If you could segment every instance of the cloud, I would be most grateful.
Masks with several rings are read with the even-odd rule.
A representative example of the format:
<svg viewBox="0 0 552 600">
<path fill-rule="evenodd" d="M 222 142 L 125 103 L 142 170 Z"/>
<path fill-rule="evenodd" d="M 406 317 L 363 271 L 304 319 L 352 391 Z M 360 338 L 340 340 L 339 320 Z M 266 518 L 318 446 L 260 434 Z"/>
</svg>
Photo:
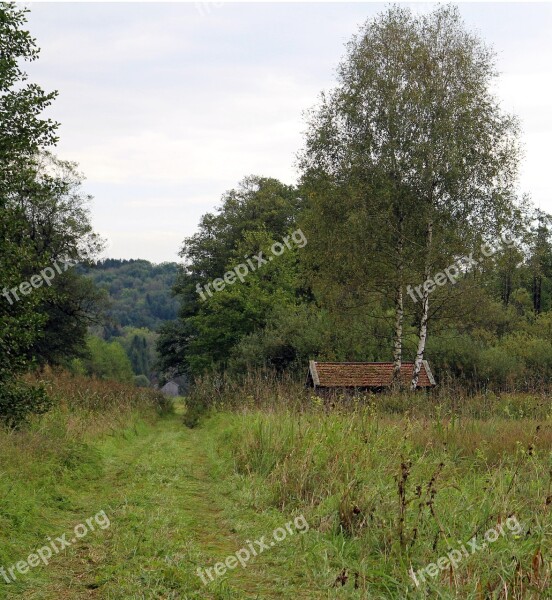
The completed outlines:
<svg viewBox="0 0 552 600">
<path fill-rule="evenodd" d="M 58 89 L 61 93 L 48 114 L 61 122 L 59 155 L 78 162 L 87 177 L 87 188 L 96 197 L 93 207 L 94 222 L 102 234 L 112 237 L 111 256 L 174 259 L 183 238 L 193 233 L 202 214 L 218 205 L 222 193 L 250 174 L 273 176 L 291 184 L 296 178 L 295 157 L 302 144 L 303 112 L 317 102 L 319 92 L 331 86 L 344 45 L 362 23 L 385 5 L 336 3 L 227 4 L 202 16 L 194 4 L 56 3 L 31 6 L 30 26 L 42 49 L 41 59 L 28 66 L 30 76 L 47 90 Z M 525 129 L 526 158 L 522 172 L 521 186 L 544 208 L 552 211 L 552 196 L 545 163 L 551 131 L 550 56 L 552 45 L 549 34 L 552 11 L 548 5 L 461 4 L 467 23 L 497 48 L 502 76 L 496 88 L 506 108 L 519 114 Z M 434 4 L 415 5 L 418 11 L 429 10 Z"/>
</svg>

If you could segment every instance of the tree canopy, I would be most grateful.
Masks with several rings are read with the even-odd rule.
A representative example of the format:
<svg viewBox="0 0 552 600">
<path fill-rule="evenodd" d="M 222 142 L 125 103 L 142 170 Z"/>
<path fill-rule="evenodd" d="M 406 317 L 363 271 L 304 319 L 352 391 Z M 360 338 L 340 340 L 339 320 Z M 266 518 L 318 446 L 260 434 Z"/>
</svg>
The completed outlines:
<svg viewBox="0 0 552 600">
<path fill-rule="evenodd" d="M 252 368 L 303 369 L 308 359 L 395 361 L 396 370 L 404 360 L 416 361 L 411 384 L 415 385 L 420 361 L 429 357 L 438 375 L 460 377 L 477 385 L 542 379 L 552 356 L 544 339 L 551 308 L 549 216 L 534 210 L 528 198 L 518 196 L 519 126 L 516 118 L 502 110 L 493 90 L 496 72 L 494 51 L 464 25 L 456 8 L 447 5 L 421 15 L 401 7 L 392 7 L 366 22 L 352 39 L 337 72 L 336 84 L 308 114 L 304 148 L 299 154 L 300 182 L 296 188 L 264 177 L 248 177 L 237 189 L 227 192 L 217 213 L 203 216 L 198 234 L 185 240 L 181 256 L 186 261 L 174 290 L 181 303 L 180 319 L 164 327 L 160 340 L 161 365 L 167 372 L 197 375 L 213 369 L 240 372 Z M 196 290 L 234 265 L 297 227 L 309 242 L 303 247 L 274 259 L 266 270 L 254 272 L 201 301 Z M 449 279 L 443 273 L 452 266 L 457 274 Z"/>
<path fill-rule="evenodd" d="M 57 140 L 57 123 L 42 116 L 56 96 L 56 92 L 45 92 L 36 84 L 28 82 L 22 65 L 39 57 L 35 41 L 25 28 L 27 11 L 12 3 L 0 3 L 0 279 L 2 290 L 0 301 L 0 418 L 21 413 L 16 404 L 33 409 L 29 396 L 33 391 L 24 391 L 14 377 L 34 364 L 66 362 L 84 348 L 88 324 L 100 313 L 101 295 L 66 266 L 89 260 L 101 249 L 101 240 L 92 232 L 87 205 L 89 197 L 80 190 L 82 179 L 73 163 L 61 161 L 51 154 L 50 149 Z M 44 406 L 43 393 L 37 393 L 37 406 Z"/>
</svg>

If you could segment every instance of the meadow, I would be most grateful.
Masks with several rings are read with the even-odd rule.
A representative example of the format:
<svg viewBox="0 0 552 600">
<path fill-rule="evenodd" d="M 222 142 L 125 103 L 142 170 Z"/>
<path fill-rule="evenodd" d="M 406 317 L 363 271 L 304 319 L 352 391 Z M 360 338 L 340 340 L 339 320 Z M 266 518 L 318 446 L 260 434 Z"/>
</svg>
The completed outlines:
<svg viewBox="0 0 552 600">
<path fill-rule="evenodd" d="M 110 528 L 95 532 L 9 584 L 0 579 L 0 598 L 70 598 L 222 600 L 250 598 L 361 599 L 532 599 L 551 598 L 552 413 L 546 393 L 493 393 L 459 396 L 457 389 L 432 394 L 385 394 L 351 398 L 320 398 L 296 383 L 256 377 L 240 383 L 201 380 L 190 397 L 170 403 L 150 390 L 49 372 L 40 377 L 55 401 L 53 410 L 18 429 L 0 429 L 0 567 L 12 566 L 51 539 L 102 510 L 110 517 Z M 266 550 L 235 566 L 230 559 L 265 538 Z M 271 535 L 296 521 L 309 525 L 270 545 Z M 199 576 L 208 570 L 221 573 L 211 580 Z"/>
<path fill-rule="evenodd" d="M 552 407 L 546 393 L 484 393 L 468 396 L 456 390 L 442 390 L 435 394 L 391 394 L 325 399 L 288 384 L 263 386 L 262 382 L 250 381 L 240 395 L 237 388 L 220 395 L 205 425 L 216 439 L 218 451 L 234 474 L 243 501 L 259 513 L 269 509 L 291 514 L 303 513 L 313 529 L 304 543 L 310 545 L 303 567 L 319 591 L 339 588 L 339 598 L 551 598 L 552 500 Z M 206 383 L 197 389 L 199 403 L 217 395 Z"/>
<path fill-rule="evenodd" d="M 17 429 L 0 426 L 0 566 L 6 567 L 24 558 L 35 548 L 43 545 L 47 537 L 64 531 L 62 525 L 67 518 L 78 518 L 78 506 L 75 502 L 75 494 L 86 485 L 103 482 L 104 460 L 97 446 L 100 441 L 122 436 L 127 431 L 153 423 L 171 410 L 171 405 L 160 395 L 152 391 L 112 382 L 107 382 L 48 371 L 40 375 L 27 376 L 29 382 L 42 384 L 53 401 L 54 408 L 45 415 L 32 417 L 29 422 Z M 20 576 L 20 581 L 8 585 L 2 577 L 0 581 L 0 599 L 14 589 L 14 598 L 22 593 L 25 578 Z M 99 506 L 92 513 L 80 516 L 81 521 L 103 508 Z M 38 582 L 46 575 L 41 569 L 37 569 Z"/>
</svg>

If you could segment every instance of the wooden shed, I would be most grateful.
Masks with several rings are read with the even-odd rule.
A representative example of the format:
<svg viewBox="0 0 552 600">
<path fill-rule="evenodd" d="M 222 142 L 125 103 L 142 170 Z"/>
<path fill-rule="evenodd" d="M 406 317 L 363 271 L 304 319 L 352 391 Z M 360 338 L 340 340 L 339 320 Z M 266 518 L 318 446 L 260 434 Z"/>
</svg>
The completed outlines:
<svg viewBox="0 0 552 600">
<path fill-rule="evenodd" d="M 391 387 L 393 371 L 393 362 L 382 363 L 350 362 L 326 362 L 310 361 L 307 377 L 307 385 L 318 391 L 333 391 L 347 390 L 376 391 Z M 424 359 L 418 381 L 418 389 L 428 389 L 436 385 L 428 363 Z M 412 376 L 414 362 L 403 362 L 401 368 L 401 378 L 405 387 L 409 386 Z"/>
</svg>

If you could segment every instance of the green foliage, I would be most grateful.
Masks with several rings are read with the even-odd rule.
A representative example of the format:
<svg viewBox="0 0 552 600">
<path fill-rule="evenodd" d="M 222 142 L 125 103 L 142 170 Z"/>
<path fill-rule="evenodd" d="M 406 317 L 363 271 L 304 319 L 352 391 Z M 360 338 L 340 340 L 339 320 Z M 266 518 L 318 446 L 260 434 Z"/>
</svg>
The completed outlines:
<svg viewBox="0 0 552 600">
<path fill-rule="evenodd" d="M 238 373 L 267 368 L 278 372 L 304 370 L 309 359 L 353 361 L 387 361 L 391 358 L 394 310 L 382 295 L 354 291 L 357 285 L 362 287 L 364 268 L 371 269 L 375 264 L 371 259 L 356 273 L 355 260 L 361 261 L 386 250 L 359 246 L 357 258 L 351 259 L 347 253 L 350 245 L 362 239 L 361 232 L 331 225 L 338 215 L 331 216 L 326 224 L 320 221 L 304 249 L 287 252 L 259 270 L 248 274 L 246 278 L 200 301 L 195 288 L 198 283 L 205 284 L 261 249 L 265 252 L 277 237 L 267 230 L 262 219 L 255 226 L 247 220 L 248 230 L 238 228 L 235 214 L 233 224 L 241 233 L 230 237 L 234 247 L 215 245 L 207 233 L 194 237 L 192 261 L 180 276 L 176 288 L 182 307 L 180 320 L 163 327 L 159 341 L 160 368 L 169 376 L 187 371 L 196 376 L 214 369 Z M 473 386 L 514 387 L 543 384 L 550 373 L 549 347 L 540 334 L 551 329 L 547 324 L 548 312 L 541 313 L 536 327 L 531 294 L 531 279 L 527 277 L 531 250 L 520 240 L 516 246 L 507 248 L 454 285 L 447 285 L 433 297 L 440 302 L 442 293 L 448 300 L 436 309 L 440 315 L 428 340 L 427 355 L 440 382 L 456 377 Z M 412 359 L 415 350 L 417 312 L 415 305 L 403 324 L 405 359 Z M 224 263 L 221 272 L 212 271 L 209 279 L 201 270 L 208 264 Z M 337 240 L 324 237 L 330 231 L 342 236 L 343 253 L 339 253 Z M 257 201 L 254 194 L 244 199 L 242 210 L 249 215 L 247 203 Z M 505 294 L 501 282 L 509 280 L 513 288 Z M 289 222 L 302 218 L 303 213 L 292 213 Z M 220 218 L 225 227 L 227 218 L 223 205 Z M 208 232 L 218 238 L 224 234 L 213 228 Z M 332 260 L 333 270 L 322 274 Z M 126 340 L 127 353 L 131 344 Z"/>
<path fill-rule="evenodd" d="M 152 385 L 151 384 L 148 378 L 144 375 L 138 375 L 133 378 L 134 384 L 138 387 L 149 387 Z"/>
<path fill-rule="evenodd" d="M 56 93 L 45 93 L 38 85 L 28 82 L 22 66 L 25 61 L 34 61 L 38 56 L 38 47 L 26 28 L 26 11 L 11 3 L 0 2 L 0 279 L 2 290 L 0 305 L 0 352 L 3 360 L 0 369 L 0 418 L 11 424 L 20 424 L 32 413 L 42 414 L 50 407 L 49 400 L 40 387 L 28 387 L 13 378 L 34 365 L 65 363 L 83 351 L 87 327 L 100 312 L 101 297 L 94 288 L 70 272 L 54 270 L 53 266 L 60 260 L 84 261 L 93 256 L 101 247 L 101 242 L 92 230 L 87 205 L 89 198 L 81 190 L 82 178 L 74 164 L 57 159 L 46 150 L 56 142 L 57 123 L 40 116 L 55 98 Z M 44 269 L 50 269 L 50 286 L 39 276 Z"/>
<path fill-rule="evenodd" d="M 443 6 L 427 13 L 417 13 L 405 7 L 393 6 L 366 22 L 348 44 L 346 57 L 338 67 L 336 87 L 322 97 L 320 105 L 311 112 L 302 159 L 302 185 L 307 201 L 303 228 L 313 242 L 306 250 L 309 278 L 323 305 L 345 314 L 360 303 L 394 312 L 393 350 L 394 374 L 399 373 L 404 349 L 414 355 L 417 374 L 425 354 L 428 325 L 446 317 L 451 301 L 449 293 L 424 287 L 420 304 L 412 306 L 405 294 L 413 281 L 429 281 L 431 276 L 487 242 L 495 240 L 504 228 L 511 231 L 517 225 L 516 182 L 519 151 L 517 119 L 503 112 L 492 90 L 496 73 L 494 55 L 479 38 L 467 30 L 456 7 Z M 404 323 L 415 323 L 418 339 L 413 353 L 404 340 Z M 411 384 L 416 387 L 416 373 Z"/>
<path fill-rule="evenodd" d="M 160 335 L 145 328 L 124 327 L 121 332 L 123 334 L 113 339 L 121 344 L 125 350 L 130 360 L 133 370 L 136 375 L 143 375 L 150 379 L 155 373 L 155 366 L 157 361 L 156 344 Z"/>
<path fill-rule="evenodd" d="M 524 364 L 520 362 L 518 357 L 510 353 L 504 348 L 495 346 L 484 349 L 480 354 L 480 366 L 479 371 L 480 375 L 483 379 L 496 384 L 499 386 L 513 385 L 524 373 Z"/>
<path fill-rule="evenodd" d="M 42 386 L 35 386 L 19 381 L 0 386 L 0 422 L 12 427 L 17 427 L 26 422 L 30 415 L 40 415 L 45 413 L 52 408 L 53 402 Z"/>
<path fill-rule="evenodd" d="M 237 189 L 232 189 L 224 194 L 221 205 L 216 214 L 208 213 L 202 217 L 199 227 L 199 232 L 185 240 L 180 254 L 186 261 L 185 275 L 192 277 L 194 286 L 196 281 L 210 280 L 223 275 L 229 264 L 233 261 L 237 247 L 243 243 L 247 234 L 263 230 L 279 241 L 293 226 L 301 201 L 297 196 L 297 191 L 291 186 L 287 186 L 275 179 L 252 176 L 244 179 Z M 179 282 L 179 287 L 188 288 L 190 283 L 184 276 Z"/>
<path fill-rule="evenodd" d="M 209 406 L 207 403 L 196 400 L 192 402 L 187 401 L 183 421 L 185 426 L 191 429 L 198 427 L 203 421 L 209 410 Z"/>
<path fill-rule="evenodd" d="M 197 292 L 197 285 L 204 286 L 262 250 L 267 255 L 272 242 L 279 241 L 292 231 L 301 202 L 293 187 L 284 185 L 276 180 L 257 177 L 251 177 L 244 180 L 238 189 L 227 192 L 216 215 L 206 214 L 201 221 L 199 233 L 185 240 L 181 255 L 187 262 L 174 287 L 182 305 L 180 321 L 165 327 L 162 331 L 159 346 L 161 367 L 168 375 L 187 372 L 199 374 L 207 370 L 226 366 L 233 348 L 246 336 L 265 326 L 273 310 L 279 307 L 294 307 L 302 293 L 298 275 L 297 249 L 287 250 L 280 256 L 257 270 L 249 273 L 243 282 L 239 281 L 202 301 Z"/>
<path fill-rule="evenodd" d="M 440 7 L 425 15 L 400 7 L 391 7 L 364 24 L 348 45 L 346 56 L 338 68 L 336 85 L 310 114 L 305 145 L 300 158 L 301 184 L 298 190 L 271 179 L 251 177 L 225 194 L 217 213 L 203 216 L 198 233 L 184 241 L 181 256 L 186 262 L 175 287 L 181 306 L 180 319 L 164 327 L 159 342 L 160 368 L 169 375 L 186 372 L 196 376 L 214 369 L 240 373 L 263 367 L 278 371 L 303 369 L 309 358 L 341 360 L 412 360 L 417 354 L 435 362 L 438 376 L 448 374 L 484 384 L 506 385 L 500 370 L 490 371 L 486 353 L 500 346 L 503 337 L 522 329 L 532 317 L 539 294 L 545 307 L 550 247 L 546 216 L 538 213 L 535 227 L 528 201 L 515 199 L 518 125 L 515 118 L 503 112 L 493 92 L 495 55 L 478 37 L 467 30 L 456 7 Z M 302 251 L 285 253 L 267 267 L 201 301 L 195 287 L 203 286 L 299 226 L 309 241 Z M 493 242 L 506 229 L 517 242 L 460 277 L 459 283 L 436 289 L 428 302 L 415 303 L 406 292 L 408 284 L 416 285 L 488 241 Z M 528 358 L 510 351 L 511 384 L 524 376 Z M 547 370 L 534 356 L 530 362 L 541 375 Z M 430 325 L 429 345 L 425 354 L 425 332 L 426 322 Z"/>
<path fill-rule="evenodd" d="M 435 369 L 437 373 L 446 374 L 465 380 L 471 380 L 477 377 L 480 364 L 480 355 L 483 348 L 483 344 L 469 335 L 450 330 L 445 333 L 432 336 L 429 341 L 427 350 L 430 357 L 432 369 Z"/>
<path fill-rule="evenodd" d="M 109 342 L 94 336 L 89 336 L 87 344 L 87 350 L 88 354 L 83 360 L 78 362 L 75 366 L 78 372 L 83 367 L 86 374 L 106 380 L 113 380 L 126 383 L 133 382 L 134 376 L 131 363 L 123 347 L 117 341 Z"/>
<path fill-rule="evenodd" d="M 156 332 L 162 324 L 177 317 L 178 302 L 172 297 L 171 289 L 175 282 L 178 267 L 176 263 L 164 263 L 156 265 L 144 260 L 129 260 L 105 259 L 94 264 L 83 272 L 108 294 L 110 305 L 107 311 L 108 323 L 104 329 L 103 335 L 108 339 L 121 334 L 121 328 L 130 327 L 148 329 Z"/>
<path fill-rule="evenodd" d="M 330 344 L 329 333 L 330 324 L 327 313 L 317 310 L 306 304 L 300 304 L 295 306 L 276 306 L 272 312 L 265 327 L 257 330 L 243 337 L 231 352 L 230 367 L 233 372 L 245 373 L 252 370 L 265 368 L 272 369 L 278 372 L 303 368 L 310 357 L 323 355 Z"/>
<path fill-rule="evenodd" d="M 41 306 L 40 310 L 44 318 L 43 330 L 41 335 L 28 350 L 28 357 L 41 365 L 60 365 L 67 366 L 74 357 L 83 357 L 86 351 L 86 340 L 89 327 L 102 320 L 106 300 L 104 292 L 95 286 L 93 282 L 71 270 L 57 277 L 53 282 L 48 297 Z"/>
<path fill-rule="evenodd" d="M 74 265 L 91 259 L 103 248 L 103 242 L 93 231 L 90 220 L 89 204 L 91 197 L 82 191 L 83 177 L 78 171 L 76 164 L 58 159 L 49 152 L 40 152 L 31 162 L 30 177 L 18 202 L 24 214 L 24 220 L 19 224 L 18 237 L 21 243 L 25 240 L 31 240 L 34 256 L 34 270 L 26 275 L 25 280 L 48 269 L 54 269 L 54 276 L 47 286 L 45 282 L 39 290 L 34 289 L 32 293 L 39 295 L 40 303 L 36 309 L 43 319 L 41 334 L 28 350 L 28 356 L 40 364 L 67 364 L 72 357 L 81 355 L 84 349 L 88 327 L 102 319 L 105 306 L 104 294 L 75 271 Z M 69 266 L 64 265 L 64 260 L 70 260 Z"/>
<path fill-rule="evenodd" d="M 54 142 L 57 125 L 48 119 L 41 119 L 40 115 L 50 104 L 56 93 L 46 94 L 38 85 L 25 82 L 26 76 L 21 66 L 23 62 L 35 60 L 38 54 L 38 50 L 29 32 L 24 29 L 27 11 L 11 3 L 1 2 L 0 7 L 0 41 L 1 57 L 0 80 L 0 281 L 2 286 L 12 287 L 27 279 L 27 275 L 34 272 L 34 254 L 32 241 L 20 235 L 21 225 L 25 223 L 25 214 L 16 201 L 21 190 L 32 176 L 32 158 L 35 153 Z M 27 367 L 25 353 L 39 335 L 44 318 L 35 310 L 40 301 L 39 294 L 34 294 L 10 305 L 3 297 L 0 303 L 0 347 L 3 365 L 0 369 L 0 388 L 16 372 Z"/>
<path fill-rule="evenodd" d="M 494 94 L 495 54 L 479 37 L 467 29 L 456 7 L 444 6 L 425 14 L 394 6 L 366 22 L 352 39 L 337 72 L 337 83 L 310 114 L 304 148 L 300 156 L 301 180 L 297 189 L 270 178 L 250 177 L 224 195 L 220 209 L 203 217 L 197 234 L 184 240 L 181 256 L 185 262 L 174 288 L 181 306 L 179 318 L 163 327 L 159 340 L 159 368 L 169 377 L 185 372 L 197 378 L 207 372 L 241 374 L 264 368 L 278 373 L 304 371 L 308 360 L 373 361 L 429 359 L 439 383 L 458 378 L 473 389 L 545 386 L 552 376 L 551 348 L 543 331 L 550 337 L 549 316 L 552 312 L 552 239 L 550 216 L 533 208 L 526 197 L 516 198 L 519 129 L 516 118 L 504 112 Z M 303 249 L 287 252 L 245 278 L 201 300 L 197 292 L 227 271 L 299 227 L 309 241 Z M 460 272 L 456 282 L 438 286 L 421 302 L 408 293 L 471 252 L 478 263 Z M 494 248 L 501 244 L 499 251 L 483 256 L 483 242 Z M 500 243 L 502 233 L 507 232 L 512 243 Z"/>
</svg>

